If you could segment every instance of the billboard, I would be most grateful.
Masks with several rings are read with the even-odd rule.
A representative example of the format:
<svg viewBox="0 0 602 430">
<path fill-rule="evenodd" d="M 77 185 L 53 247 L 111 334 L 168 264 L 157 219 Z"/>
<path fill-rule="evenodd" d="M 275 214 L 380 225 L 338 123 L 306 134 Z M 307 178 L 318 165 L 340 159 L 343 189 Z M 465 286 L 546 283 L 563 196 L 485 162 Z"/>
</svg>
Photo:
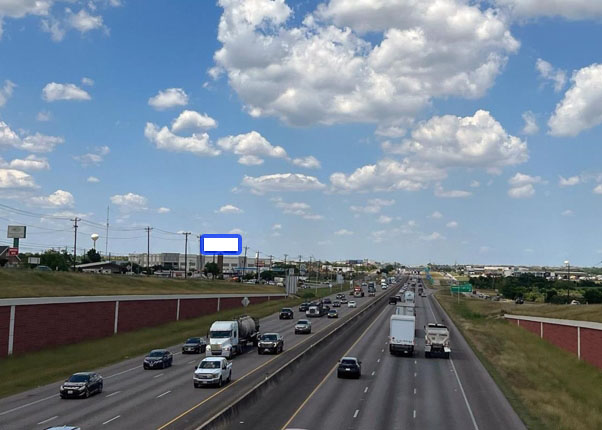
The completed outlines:
<svg viewBox="0 0 602 430">
<path fill-rule="evenodd" d="M 26 226 L 19 226 L 9 225 L 8 227 L 7 234 L 7 238 L 18 239 L 22 239 L 26 238 Z"/>
</svg>

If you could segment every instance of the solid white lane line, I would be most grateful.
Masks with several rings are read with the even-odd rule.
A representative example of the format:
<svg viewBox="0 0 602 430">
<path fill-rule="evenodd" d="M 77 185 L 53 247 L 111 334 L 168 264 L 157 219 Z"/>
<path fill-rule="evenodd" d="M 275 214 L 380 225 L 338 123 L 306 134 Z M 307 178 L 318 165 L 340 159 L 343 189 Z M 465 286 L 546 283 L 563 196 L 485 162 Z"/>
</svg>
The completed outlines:
<svg viewBox="0 0 602 430">
<path fill-rule="evenodd" d="M 47 419 L 43 421 L 36 423 L 39 425 L 41 425 L 49 422 L 57 418 L 58 418 L 58 416 L 54 416 L 52 417 Z"/>
<path fill-rule="evenodd" d="M 105 397 L 109 398 L 107 397 L 111 397 L 118 394 L 122 392 L 123 391 L 118 391 L 114 392 L 105 396 Z"/>
<path fill-rule="evenodd" d="M 115 374 L 104 377 L 103 378 L 104 380 L 109 379 L 129 372 L 140 368 L 140 366 L 136 366 L 136 367 L 131 368 L 121 372 L 119 372 Z"/>
<path fill-rule="evenodd" d="M 367 393 L 369 388 L 370 387 L 365 387 L 364 393 Z"/>
<path fill-rule="evenodd" d="M 153 378 L 157 378 L 162 376 L 165 374 L 162 373 L 160 374 L 159 374 L 153 377 Z"/>
<path fill-rule="evenodd" d="M 357 418 L 357 417 L 359 413 L 359 409 L 356 409 L 355 414 L 354 412 L 353 418 Z"/>
<path fill-rule="evenodd" d="M 118 415 L 114 417 L 109 420 L 102 423 L 102 425 L 105 425 L 121 417 L 119 416 L 121 415 Z"/>
<path fill-rule="evenodd" d="M 454 372 L 466 405 L 473 424 L 475 430 L 479 430 L 479 428 L 477 424 L 472 410 L 469 403 L 462 384 L 459 377 L 458 373 L 456 369 L 452 358 L 450 358 L 450 362 L 453 368 Z"/>
<path fill-rule="evenodd" d="M 165 392 L 157 396 L 156 398 L 160 398 L 172 392 L 170 391 L 166 391 L 168 392 Z"/>
<path fill-rule="evenodd" d="M 50 399 L 55 398 L 59 395 L 55 394 L 35 401 L 16 407 L 6 411 L 0 412 L 0 416 L 19 410 L 29 406 L 31 406 Z"/>
</svg>

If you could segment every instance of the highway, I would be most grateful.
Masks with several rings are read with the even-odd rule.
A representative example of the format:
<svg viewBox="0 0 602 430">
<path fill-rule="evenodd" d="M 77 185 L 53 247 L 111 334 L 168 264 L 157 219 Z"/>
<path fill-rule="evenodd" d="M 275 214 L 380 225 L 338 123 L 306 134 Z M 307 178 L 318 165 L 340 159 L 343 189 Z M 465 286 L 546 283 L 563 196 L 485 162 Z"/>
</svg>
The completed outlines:
<svg viewBox="0 0 602 430">
<path fill-rule="evenodd" d="M 358 312 L 375 298 L 357 298 L 358 309 L 348 309 L 345 304 L 339 309 L 340 319 L 312 318 L 312 335 L 295 335 L 293 326 L 297 320 L 305 317 L 295 308 L 295 318 L 291 320 L 279 320 L 276 314 L 260 320 L 260 332 L 279 332 L 284 336 L 285 352 L 277 356 L 258 355 L 255 349 L 249 347 L 250 351 L 233 359 L 233 380 L 222 389 L 212 388 L 194 389 L 192 381 L 194 367 L 205 355 L 182 355 L 180 345 L 169 348 L 175 354 L 173 366 L 164 370 L 142 370 L 142 355 L 97 371 L 104 377 L 104 392 L 86 399 L 64 400 L 57 395 L 61 381 L 0 400 L 0 430 L 42 429 L 52 425 L 68 424 L 81 426 L 83 430 L 98 429 L 131 429 L 186 428 L 209 418 L 235 396 L 248 389 L 268 373 L 311 344 L 316 337 L 323 335 L 335 325 L 342 323 L 341 319 L 353 312 Z M 158 342 L 156 348 L 165 347 Z M 383 294 L 379 289 L 377 298 Z"/>
<path fill-rule="evenodd" d="M 238 428 L 285 429 L 354 429 L 369 430 L 394 429 L 521 430 L 526 428 L 499 389 L 460 334 L 430 295 L 427 289 L 427 298 L 417 297 L 417 352 L 414 357 L 392 356 L 388 350 L 389 317 L 394 313 L 394 306 L 390 305 L 381 311 L 373 321 L 353 338 L 328 345 L 319 355 L 310 359 L 304 368 L 297 369 L 294 375 L 268 393 L 256 407 L 242 412 L 233 418 L 230 425 L 215 426 L 210 428 L 235 428 L 235 423 L 239 423 Z M 424 325 L 428 322 L 445 322 L 451 331 L 452 356 L 450 360 L 424 357 Z M 345 355 L 356 356 L 362 361 L 362 377 L 358 380 L 336 378 L 336 360 Z"/>
</svg>

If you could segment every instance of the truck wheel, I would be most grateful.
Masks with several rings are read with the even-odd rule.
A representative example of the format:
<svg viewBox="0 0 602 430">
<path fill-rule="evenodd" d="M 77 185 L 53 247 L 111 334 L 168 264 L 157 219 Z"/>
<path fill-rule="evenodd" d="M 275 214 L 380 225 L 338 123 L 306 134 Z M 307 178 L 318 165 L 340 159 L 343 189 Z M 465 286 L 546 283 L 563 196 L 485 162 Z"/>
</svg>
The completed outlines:
<svg viewBox="0 0 602 430">
<path fill-rule="evenodd" d="M 444 355 L 445 360 L 446 359 L 449 359 L 450 357 L 450 353 L 448 352 L 447 351 Z"/>
<path fill-rule="evenodd" d="M 221 375 L 218 382 L 218 388 L 221 388 L 222 386 L 222 380 Z"/>
<path fill-rule="evenodd" d="M 231 370 L 228 376 L 227 380 L 228 384 L 231 380 Z"/>
<path fill-rule="evenodd" d="M 261 349 L 258 349 L 258 354 L 261 355 L 262 355 L 262 353 Z"/>
<path fill-rule="evenodd" d="M 429 352 L 425 352 L 425 358 L 429 358 L 431 357 L 431 353 Z"/>
</svg>

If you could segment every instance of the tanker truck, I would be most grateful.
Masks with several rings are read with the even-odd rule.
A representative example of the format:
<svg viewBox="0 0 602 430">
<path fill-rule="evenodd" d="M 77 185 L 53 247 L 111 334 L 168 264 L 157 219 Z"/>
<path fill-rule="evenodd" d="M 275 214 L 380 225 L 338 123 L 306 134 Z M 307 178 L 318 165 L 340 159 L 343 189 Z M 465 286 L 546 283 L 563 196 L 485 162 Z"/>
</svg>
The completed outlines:
<svg viewBox="0 0 602 430">
<path fill-rule="evenodd" d="M 257 346 L 258 340 L 259 323 L 258 319 L 245 315 L 230 321 L 216 321 L 211 325 L 208 336 L 209 344 L 206 350 L 206 356 L 222 356 L 231 359 L 234 355 L 241 354 L 248 343 L 252 343 L 254 347 Z"/>
</svg>

